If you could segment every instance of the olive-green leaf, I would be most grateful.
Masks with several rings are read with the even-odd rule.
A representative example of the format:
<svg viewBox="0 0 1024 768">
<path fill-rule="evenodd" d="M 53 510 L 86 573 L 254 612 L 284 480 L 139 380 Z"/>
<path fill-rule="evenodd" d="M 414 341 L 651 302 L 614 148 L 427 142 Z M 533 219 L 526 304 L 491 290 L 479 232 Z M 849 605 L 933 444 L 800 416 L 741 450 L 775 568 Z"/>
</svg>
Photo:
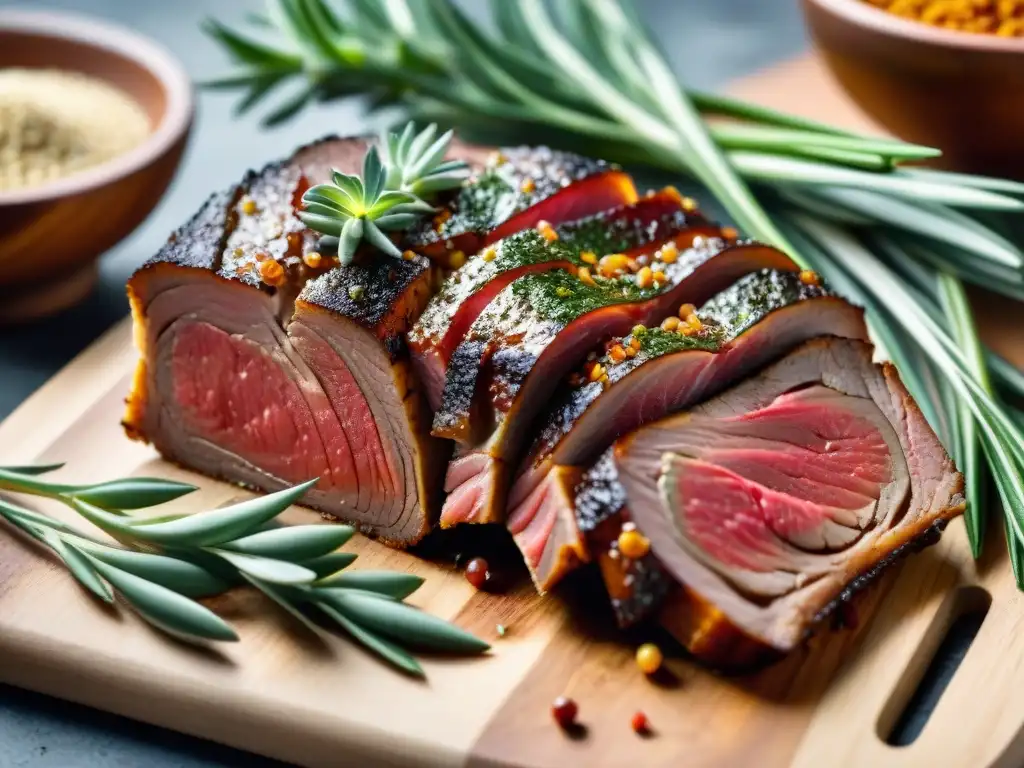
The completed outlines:
<svg viewBox="0 0 1024 768">
<path fill-rule="evenodd" d="M 104 601 L 109 603 L 113 602 L 113 594 L 107 583 L 102 580 L 85 555 L 73 546 L 65 542 L 57 532 L 52 529 L 41 529 L 42 539 L 61 559 L 75 578 L 90 591 Z"/>
<path fill-rule="evenodd" d="M 326 633 L 323 628 L 318 625 L 307 615 L 303 612 L 294 598 L 293 589 L 286 586 L 267 583 L 250 575 L 243 573 L 242 575 L 245 580 L 284 610 L 290 614 L 317 635 L 323 637 Z"/>
<path fill-rule="evenodd" d="M 128 478 L 87 486 L 78 487 L 65 491 L 65 495 L 72 496 L 86 502 L 105 509 L 116 509 L 133 510 L 147 508 L 169 502 L 198 490 L 195 486 L 170 480 L 151 478 Z"/>
<path fill-rule="evenodd" d="M 247 500 L 228 507 L 194 514 L 166 522 L 150 523 L 143 519 L 137 519 L 125 526 L 129 535 L 141 540 L 158 544 L 204 547 L 214 546 L 242 537 L 280 514 L 299 500 L 317 481 L 312 480 L 297 486 L 271 494 Z"/>
<path fill-rule="evenodd" d="M 94 568 L 117 590 L 142 618 L 165 632 L 187 640 L 203 639 L 218 641 L 238 641 L 238 636 L 230 625 L 207 608 L 165 587 L 110 565 L 93 556 L 86 554 Z"/>
<path fill-rule="evenodd" d="M 406 645 L 440 651 L 472 654 L 481 653 L 489 649 L 488 644 L 462 629 L 428 613 L 396 601 L 367 592 L 352 590 L 328 589 L 315 591 L 320 605 L 328 605 L 367 629 L 399 641 Z"/>
<path fill-rule="evenodd" d="M 0 514 L 16 523 L 19 520 L 46 528 L 50 528 L 61 531 L 74 532 L 73 528 L 58 520 L 11 503 L 0 497 Z"/>
<path fill-rule="evenodd" d="M 310 569 L 287 561 L 238 553 L 223 549 L 209 548 L 208 551 L 221 557 L 235 567 L 244 575 L 248 575 L 266 582 L 288 585 L 297 585 L 311 583 L 316 580 L 316 573 Z"/>
<path fill-rule="evenodd" d="M 350 540 L 355 531 L 350 527 L 343 525 L 304 525 L 287 527 L 262 532 L 222 544 L 220 548 L 234 552 L 262 557 L 288 560 L 294 562 L 302 562 L 323 556 L 333 552 Z"/>
<path fill-rule="evenodd" d="M 0 471 L 8 473 L 20 474 L 32 476 L 36 476 L 46 474 L 60 469 L 64 467 L 65 463 L 56 463 L 52 464 L 15 466 L 0 467 Z"/>
<path fill-rule="evenodd" d="M 360 236 L 365 238 L 371 244 L 383 252 L 394 258 L 400 258 L 403 252 L 382 232 L 372 220 L 367 219 L 363 222 L 363 227 Z"/>
<path fill-rule="evenodd" d="M 338 255 L 341 266 L 346 266 L 352 263 L 363 236 L 363 227 L 364 221 L 360 218 L 350 218 L 344 222 L 339 235 Z"/>
<path fill-rule="evenodd" d="M 354 589 L 377 593 L 401 600 L 415 592 L 423 584 L 424 579 L 413 574 L 398 572 L 370 570 L 360 570 L 339 573 L 320 580 L 314 585 L 319 589 Z"/>
<path fill-rule="evenodd" d="M 369 149 L 364 157 L 363 176 L 366 203 L 371 204 L 380 196 L 386 176 L 383 165 L 380 159 L 378 149 L 375 145 Z"/>
<path fill-rule="evenodd" d="M 15 470 L 8 470 L 0 469 L 0 488 L 9 489 L 20 492 L 45 495 L 57 492 L 66 486 L 56 484 L 43 480 L 36 479 L 32 474 L 19 473 Z"/>
<path fill-rule="evenodd" d="M 324 556 L 305 561 L 301 564 L 317 573 L 318 578 L 325 578 L 341 571 L 353 563 L 357 558 L 356 554 L 348 552 L 335 552 Z"/>
<path fill-rule="evenodd" d="M 328 616 L 333 620 L 354 639 L 384 659 L 400 669 L 416 677 L 426 677 L 422 667 L 409 653 L 393 642 L 385 638 L 377 636 L 328 604 L 321 603 L 319 607 Z"/>
<path fill-rule="evenodd" d="M 221 594 L 231 588 L 232 584 L 191 562 L 164 555 L 123 549 L 75 538 L 75 546 L 109 565 L 170 589 L 189 598 L 197 599 Z"/>
</svg>

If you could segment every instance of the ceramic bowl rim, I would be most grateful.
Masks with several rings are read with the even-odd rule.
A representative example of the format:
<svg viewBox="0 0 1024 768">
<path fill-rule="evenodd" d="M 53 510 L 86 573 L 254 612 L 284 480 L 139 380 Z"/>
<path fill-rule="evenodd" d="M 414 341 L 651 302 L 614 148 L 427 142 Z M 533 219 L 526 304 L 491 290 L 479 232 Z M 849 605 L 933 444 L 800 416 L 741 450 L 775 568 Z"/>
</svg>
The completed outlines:
<svg viewBox="0 0 1024 768">
<path fill-rule="evenodd" d="M 972 51 L 1024 55 L 1024 38 L 999 37 L 993 34 L 975 33 L 944 29 L 914 20 L 902 18 L 861 0 L 803 0 L 808 3 L 849 23 L 894 38 L 908 38 L 919 42 L 947 48 Z"/>
<path fill-rule="evenodd" d="M 64 39 L 114 53 L 132 60 L 150 72 L 161 85 L 167 99 L 165 114 L 156 129 L 140 144 L 131 150 L 97 166 L 65 178 L 22 190 L 0 191 L 0 207 L 50 201 L 82 193 L 118 180 L 147 167 L 171 148 L 188 131 L 193 118 L 195 107 L 191 80 L 181 63 L 165 48 L 151 39 L 118 25 L 76 14 L 48 11 L 0 10 L 0 30 L 7 32 L 35 34 Z"/>
</svg>

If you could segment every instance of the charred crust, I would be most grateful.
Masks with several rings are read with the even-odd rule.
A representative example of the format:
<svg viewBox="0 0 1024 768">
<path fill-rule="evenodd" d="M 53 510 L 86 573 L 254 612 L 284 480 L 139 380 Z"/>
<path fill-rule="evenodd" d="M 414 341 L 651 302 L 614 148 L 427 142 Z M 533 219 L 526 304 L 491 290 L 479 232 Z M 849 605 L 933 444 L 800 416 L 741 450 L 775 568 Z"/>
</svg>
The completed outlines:
<svg viewBox="0 0 1024 768">
<path fill-rule="evenodd" d="M 471 339 L 462 342 L 455 350 L 448 365 L 442 397 L 442 404 L 435 415 L 433 422 L 433 433 L 439 436 L 447 436 L 466 431 L 471 420 L 474 398 L 483 362 L 488 346 L 486 342 Z"/>
<path fill-rule="evenodd" d="M 618 627 L 625 628 L 633 626 L 652 617 L 676 586 L 654 556 L 648 555 L 637 560 L 630 561 L 625 569 L 628 592 L 627 596 L 612 599 L 611 604 Z"/>
<path fill-rule="evenodd" d="M 182 267 L 215 271 L 219 270 L 225 242 L 235 227 L 234 207 L 242 196 L 247 185 L 243 183 L 211 194 L 192 218 L 170 236 L 166 244 L 152 257 L 143 264 L 141 270 L 162 262 Z"/>
<path fill-rule="evenodd" d="M 420 288 L 420 283 L 429 280 L 429 267 L 424 260 L 409 261 L 381 257 L 336 268 L 307 282 L 299 296 L 299 301 L 344 316 L 374 333 L 384 341 L 390 351 L 397 353 L 404 349 L 405 342 L 401 337 L 406 325 L 414 321 L 414 317 L 395 316 L 396 309 L 400 308 L 412 292 Z M 412 301 L 409 314 L 418 314 L 418 302 Z"/>
<path fill-rule="evenodd" d="M 843 610 L 844 604 L 851 603 L 858 594 L 876 582 L 882 573 L 894 564 L 935 544 L 940 540 L 943 531 L 949 522 L 946 518 L 937 520 L 912 539 L 906 541 L 849 582 L 840 593 L 813 617 L 805 635 L 807 639 L 828 620 Z"/>
<path fill-rule="evenodd" d="M 608 449 L 583 476 L 575 489 L 575 511 L 577 526 L 582 534 L 587 535 L 597 530 L 603 523 L 612 518 L 617 518 L 626 505 L 625 489 L 619 481 L 612 449 Z"/>
</svg>

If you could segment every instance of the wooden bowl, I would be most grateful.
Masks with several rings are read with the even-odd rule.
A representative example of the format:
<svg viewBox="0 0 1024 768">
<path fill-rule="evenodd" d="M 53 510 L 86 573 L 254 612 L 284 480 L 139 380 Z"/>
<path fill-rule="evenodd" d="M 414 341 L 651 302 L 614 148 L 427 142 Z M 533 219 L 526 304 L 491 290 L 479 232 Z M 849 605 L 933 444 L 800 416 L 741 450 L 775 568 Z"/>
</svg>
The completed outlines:
<svg viewBox="0 0 1024 768">
<path fill-rule="evenodd" d="M 176 171 L 191 128 L 194 106 L 191 83 L 182 66 L 160 46 L 128 30 L 77 16 L 45 12 L 0 10 L 0 67 L 53 68 L 80 72 L 116 85 L 138 102 L 150 119 L 152 131 L 145 141 L 130 151 L 96 167 L 44 185 L 0 193 L 0 322 L 20 321 L 50 314 L 78 302 L 90 292 L 98 273 L 97 258 L 132 232 L 150 213 L 164 193 Z"/>
<path fill-rule="evenodd" d="M 801 0 L 811 35 L 838 81 L 862 109 L 893 134 L 905 140 L 939 148 L 945 154 L 938 164 L 958 170 L 1024 179 L 1024 41 L 1020 39 L 942 29 L 898 17 L 859 0 Z"/>
</svg>

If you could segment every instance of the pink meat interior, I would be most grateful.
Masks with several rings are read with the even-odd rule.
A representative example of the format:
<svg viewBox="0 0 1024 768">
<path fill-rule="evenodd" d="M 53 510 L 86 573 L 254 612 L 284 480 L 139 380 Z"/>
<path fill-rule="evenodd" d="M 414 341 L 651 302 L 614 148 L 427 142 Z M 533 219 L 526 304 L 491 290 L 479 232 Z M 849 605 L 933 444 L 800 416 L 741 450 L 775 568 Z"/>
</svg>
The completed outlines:
<svg viewBox="0 0 1024 768">
<path fill-rule="evenodd" d="M 706 554 L 726 565 L 761 571 L 775 570 L 789 546 L 826 549 L 847 544 L 855 538 L 893 474 L 889 447 L 876 424 L 848 406 L 855 398 L 828 395 L 824 387 L 812 387 L 778 397 L 768 406 L 742 415 L 724 418 L 695 418 L 675 435 L 674 452 L 665 456 L 661 485 L 662 496 L 694 543 Z"/>
<path fill-rule="evenodd" d="M 364 396 L 339 357 L 330 356 L 328 389 L 338 395 L 337 411 L 323 390 L 299 383 L 274 355 L 253 341 L 229 334 L 207 323 L 190 323 L 178 330 L 173 347 L 172 370 L 174 396 L 189 429 L 285 482 L 294 483 L 317 477 L 322 478 L 319 489 L 337 488 L 358 497 L 360 481 L 373 487 L 361 489 L 364 493 L 396 493 L 395 480 Z"/>
</svg>

